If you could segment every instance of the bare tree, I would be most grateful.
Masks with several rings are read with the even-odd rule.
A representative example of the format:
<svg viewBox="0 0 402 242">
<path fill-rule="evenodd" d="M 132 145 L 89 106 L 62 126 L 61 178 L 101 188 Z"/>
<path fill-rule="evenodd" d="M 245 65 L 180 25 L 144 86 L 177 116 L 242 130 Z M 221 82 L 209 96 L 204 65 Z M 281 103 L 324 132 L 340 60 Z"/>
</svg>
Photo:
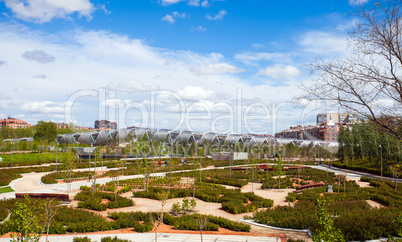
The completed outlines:
<svg viewBox="0 0 402 242">
<path fill-rule="evenodd" d="M 338 193 L 340 193 L 340 186 L 342 177 L 341 173 L 340 173 L 336 175 L 336 177 L 338 181 L 337 184 L 338 182 Z"/>
<path fill-rule="evenodd" d="M 45 199 L 42 204 L 44 214 L 44 228 L 46 228 L 46 242 L 48 241 L 48 238 L 50 226 L 52 224 L 53 220 L 57 213 L 58 205 L 60 205 L 60 202 L 54 199 Z"/>
<path fill-rule="evenodd" d="M 344 58 L 330 62 L 319 60 L 313 62 L 310 66 L 312 72 L 317 75 L 316 81 L 311 84 L 302 84 L 305 94 L 297 100 L 318 101 L 324 101 L 341 106 L 347 111 L 369 120 L 382 130 L 399 139 L 402 138 L 401 130 L 397 128 L 401 120 L 402 88 L 402 36 L 402 0 L 380 0 L 375 2 L 373 6 L 367 8 L 363 6 L 351 15 L 359 20 L 351 32 L 348 40 L 350 53 Z"/>
<path fill-rule="evenodd" d="M 346 192 L 346 187 L 347 179 L 346 181 L 347 176 L 347 172 L 341 172 L 340 175 L 342 176 L 344 184 L 344 192 Z"/>
<path fill-rule="evenodd" d="M 161 202 L 161 215 L 160 215 L 162 223 L 163 223 L 163 209 L 166 204 L 167 200 L 169 196 L 169 193 L 165 191 L 163 192 L 158 192 L 157 195 L 158 198 Z"/>
<path fill-rule="evenodd" d="M 208 223 L 209 221 L 208 222 L 208 217 L 205 215 L 201 215 L 200 217 L 196 219 L 196 223 L 198 228 L 200 232 L 201 238 L 201 242 L 203 242 L 203 234 L 202 234 L 204 229 Z"/>
<path fill-rule="evenodd" d="M 151 213 L 150 218 L 150 219 L 154 226 L 155 230 L 155 242 L 157 242 L 158 231 L 158 227 L 162 224 L 163 220 L 164 219 L 160 217 L 162 216 L 158 216 L 157 220 L 156 221 L 152 214 Z"/>
</svg>

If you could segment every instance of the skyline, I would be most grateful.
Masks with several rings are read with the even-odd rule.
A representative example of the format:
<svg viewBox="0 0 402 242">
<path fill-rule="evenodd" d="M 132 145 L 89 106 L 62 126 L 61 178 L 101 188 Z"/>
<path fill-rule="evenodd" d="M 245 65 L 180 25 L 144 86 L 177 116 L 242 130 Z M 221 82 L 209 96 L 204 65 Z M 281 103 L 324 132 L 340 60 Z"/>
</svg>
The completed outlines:
<svg viewBox="0 0 402 242">
<path fill-rule="evenodd" d="M 217 1 L 175 0 L 120 2 L 78 0 L 57 3 L 50 0 L 5 0 L 0 3 L 0 38 L 1 44 L 0 71 L 3 87 L 0 93 L 0 116 L 20 118 L 34 124 L 40 120 L 50 120 L 56 122 L 73 122 L 80 126 L 92 126 L 95 119 L 106 119 L 126 124 L 119 127 L 136 126 L 155 128 L 186 129 L 201 131 L 211 130 L 223 133 L 246 133 L 251 126 L 253 133 L 274 133 L 294 125 L 315 123 L 317 113 L 336 110 L 331 106 L 310 105 L 305 108 L 296 107 L 291 101 L 293 96 L 298 94 L 298 84 L 313 81 L 305 66 L 313 59 L 328 59 L 341 58 L 347 51 L 347 33 L 356 21 L 349 13 L 362 4 L 370 5 L 374 2 L 365 0 L 337 1 L 282 2 L 250 1 L 245 4 L 239 1 Z M 115 105 L 119 106 L 120 114 L 116 114 Z M 69 110 L 73 114 L 71 120 L 68 114 Z M 129 110 L 124 105 L 135 107 Z"/>
</svg>

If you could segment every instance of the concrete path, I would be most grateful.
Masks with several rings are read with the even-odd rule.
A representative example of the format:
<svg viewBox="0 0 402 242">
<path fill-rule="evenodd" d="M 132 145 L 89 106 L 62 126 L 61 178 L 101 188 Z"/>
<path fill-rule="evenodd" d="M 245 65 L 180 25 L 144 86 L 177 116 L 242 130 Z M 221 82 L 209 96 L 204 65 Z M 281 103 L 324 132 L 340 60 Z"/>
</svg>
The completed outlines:
<svg viewBox="0 0 402 242">
<path fill-rule="evenodd" d="M 67 235 L 58 235 L 50 236 L 48 241 L 53 242 L 71 242 L 74 237 L 89 237 L 93 241 L 100 241 L 104 237 L 114 237 L 116 236 L 121 239 L 127 239 L 133 242 L 151 242 L 155 241 L 155 233 L 123 233 L 121 234 L 101 234 Z M 281 242 L 280 238 L 276 237 L 261 237 L 253 236 L 231 235 L 217 235 L 203 234 L 203 241 L 206 242 Z M 178 241 L 189 242 L 200 242 L 200 234 L 188 234 L 166 233 L 158 233 L 157 242 L 174 242 Z M 0 242 L 8 242 L 11 240 L 8 238 L 0 238 Z M 40 239 L 41 242 L 45 242 L 45 236 Z"/>
</svg>

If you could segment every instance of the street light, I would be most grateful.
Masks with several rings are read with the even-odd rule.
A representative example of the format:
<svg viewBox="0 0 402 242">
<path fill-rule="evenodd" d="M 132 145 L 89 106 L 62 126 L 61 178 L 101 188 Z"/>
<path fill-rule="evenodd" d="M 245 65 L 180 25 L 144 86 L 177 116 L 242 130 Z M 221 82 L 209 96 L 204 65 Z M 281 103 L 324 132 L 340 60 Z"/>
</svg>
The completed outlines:
<svg viewBox="0 0 402 242">
<path fill-rule="evenodd" d="M 58 158 L 57 154 L 58 146 L 56 142 L 56 174 L 57 172 L 57 168 Z"/>
<path fill-rule="evenodd" d="M 173 148 L 172 143 L 172 142 L 170 139 L 170 143 L 169 158 L 170 158 L 169 163 L 169 184 L 168 191 L 170 194 L 171 182 L 171 169 L 172 157 L 171 159 L 172 155 Z"/>
<path fill-rule="evenodd" d="M 232 154 L 233 144 L 231 144 L 230 147 L 231 147 L 230 150 L 230 177 L 231 179 L 232 169 Z"/>
<path fill-rule="evenodd" d="M 383 179 L 383 169 L 382 154 L 382 147 L 380 144 L 379 147 L 381 150 L 380 156 L 381 158 L 381 179 Z"/>
</svg>

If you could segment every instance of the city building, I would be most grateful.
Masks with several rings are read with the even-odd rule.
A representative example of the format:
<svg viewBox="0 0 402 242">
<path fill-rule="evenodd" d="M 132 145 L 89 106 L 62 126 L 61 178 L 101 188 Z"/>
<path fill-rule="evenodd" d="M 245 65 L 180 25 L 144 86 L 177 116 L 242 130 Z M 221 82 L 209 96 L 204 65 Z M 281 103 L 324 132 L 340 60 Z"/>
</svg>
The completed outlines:
<svg viewBox="0 0 402 242">
<path fill-rule="evenodd" d="M 353 114 L 347 113 L 321 113 L 317 115 L 317 125 L 324 123 L 332 124 L 337 123 L 342 123 L 349 124 L 357 122 L 357 116 Z"/>
<path fill-rule="evenodd" d="M 68 129 L 69 128 L 69 124 L 63 123 L 57 123 L 57 128 L 60 129 Z"/>
<path fill-rule="evenodd" d="M 276 138 L 298 139 L 305 140 L 320 140 L 324 141 L 337 142 L 340 129 L 340 127 L 344 127 L 357 122 L 357 116 L 353 114 L 345 113 L 321 113 L 317 115 L 317 125 L 310 125 L 306 126 L 298 125 L 282 131 L 275 134 Z"/>
<path fill-rule="evenodd" d="M 106 130 L 113 129 L 117 129 L 117 123 L 115 122 L 111 122 L 107 120 L 96 120 L 95 123 L 95 129 L 100 130 Z"/>
<path fill-rule="evenodd" d="M 7 127 L 15 129 L 16 128 L 26 128 L 31 127 L 31 124 L 29 124 L 25 121 L 22 120 L 9 117 L 6 119 L 0 119 L 0 128 Z"/>
</svg>

